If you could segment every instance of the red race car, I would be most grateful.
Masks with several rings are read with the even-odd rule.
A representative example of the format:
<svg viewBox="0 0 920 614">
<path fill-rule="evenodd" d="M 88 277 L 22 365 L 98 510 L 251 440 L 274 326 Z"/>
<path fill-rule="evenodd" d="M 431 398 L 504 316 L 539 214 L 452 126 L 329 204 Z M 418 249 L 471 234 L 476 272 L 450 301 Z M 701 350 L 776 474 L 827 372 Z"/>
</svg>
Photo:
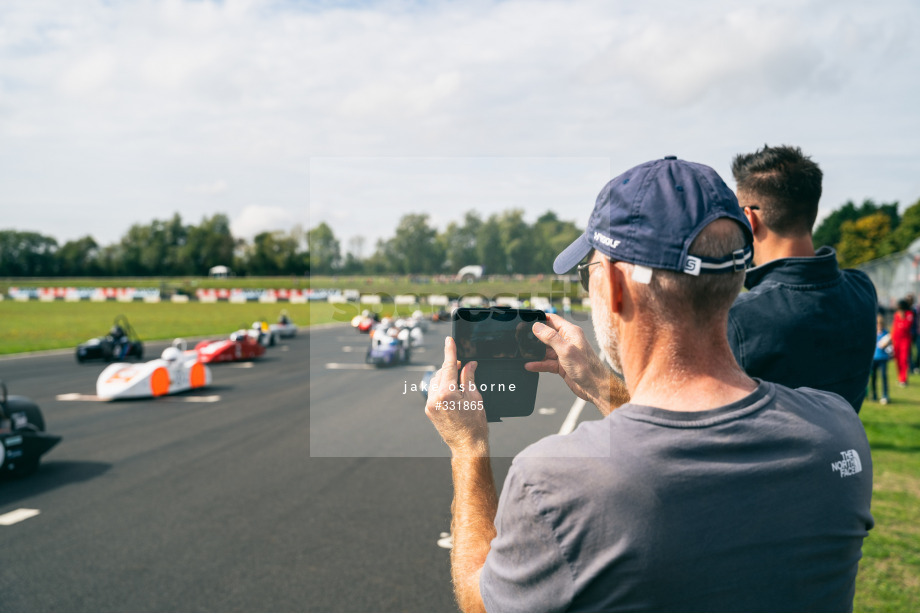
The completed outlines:
<svg viewBox="0 0 920 614">
<path fill-rule="evenodd" d="M 265 348 L 259 341 L 258 331 L 247 329 L 243 329 L 232 333 L 228 339 L 212 341 L 208 340 L 199 342 L 195 347 L 199 360 L 203 363 L 228 362 L 252 360 L 261 356 L 265 353 Z"/>
</svg>

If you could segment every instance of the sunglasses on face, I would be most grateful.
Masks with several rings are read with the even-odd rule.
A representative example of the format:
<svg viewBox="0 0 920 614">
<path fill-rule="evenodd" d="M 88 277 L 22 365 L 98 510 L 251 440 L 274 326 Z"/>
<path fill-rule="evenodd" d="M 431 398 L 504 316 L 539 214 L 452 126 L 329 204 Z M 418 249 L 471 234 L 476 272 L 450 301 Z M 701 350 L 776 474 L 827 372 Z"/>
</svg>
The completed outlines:
<svg viewBox="0 0 920 614">
<path fill-rule="evenodd" d="M 587 293 L 589 290 L 588 285 L 589 287 L 590 272 L 589 267 L 593 265 L 600 264 L 602 261 L 597 261 L 593 262 L 590 262 L 577 265 L 577 269 L 582 287 Z"/>
</svg>

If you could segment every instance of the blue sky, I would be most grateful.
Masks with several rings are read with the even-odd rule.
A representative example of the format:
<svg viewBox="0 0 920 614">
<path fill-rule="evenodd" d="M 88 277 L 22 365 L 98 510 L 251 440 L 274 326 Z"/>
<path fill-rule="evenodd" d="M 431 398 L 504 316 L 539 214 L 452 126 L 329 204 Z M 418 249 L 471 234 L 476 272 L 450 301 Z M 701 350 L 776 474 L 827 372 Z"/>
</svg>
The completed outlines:
<svg viewBox="0 0 920 614">
<path fill-rule="evenodd" d="M 826 171 L 822 215 L 851 200 L 900 201 L 902 208 L 920 199 L 920 28 L 920 4 L 912 1 L 770 2 L 543 2 L 312 3 L 229 0 L 219 3 L 178 1 L 6 0 L 0 8 L 0 226 L 47 233 L 63 241 L 91 233 L 102 244 L 117 240 L 134 223 L 179 214 L 192 223 L 218 212 L 228 213 L 238 234 L 328 222 L 346 247 L 352 237 L 363 236 L 367 253 L 377 237 L 389 235 L 403 212 L 428 212 L 439 228 L 473 207 L 485 214 L 520 206 L 532 220 L 549 208 L 583 225 L 605 180 L 640 162 L 670 154 L 711 165 L 733 186 L 729 170 L 732 156 L 768 143 L 801 145 Z"/>
</svg>

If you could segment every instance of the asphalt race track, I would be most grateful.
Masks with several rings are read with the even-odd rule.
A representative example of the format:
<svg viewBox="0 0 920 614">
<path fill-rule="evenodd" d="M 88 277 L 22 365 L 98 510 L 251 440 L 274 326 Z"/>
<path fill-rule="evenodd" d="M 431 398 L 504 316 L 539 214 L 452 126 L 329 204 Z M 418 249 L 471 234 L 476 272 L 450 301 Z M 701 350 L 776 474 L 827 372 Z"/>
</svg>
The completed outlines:
<svg viewBox="0 0 920 614">
<path fill-rule="evenodd" d="M 437 543 L 449 529 L 451 485 L 447 451 L 425 416 L 421 395 L 403 389 L 420 380 L 427 365 L 439 365 L 448 324 L 434 324 L 409 365 L 376 370 L 362 365 L 367 339 L 346 325 L 320 329 L 281 342 L 255 363 L 213 365 L 214 385 L 207 389 L 160 399 L 113 402 L 90 401 L 103 363 L 77 364 L 72 351 L 0 359 L 0 375 L 13 395 L 28 396 L 42 407 L 48 432 L 64 437 L 32 477 L 0 483 L 0 611 L 455 611 L 449 576 L 449 551 Z M 576 399 L 558 377 L 541 375 L 535 415 L 494 425 L 491 434 L 497 483 L 501 485 L 513 455 L 534 440 L 560 431 Z M 151 343 L 144 348 L 149 359 L 156 356 L 166 345 Z M 579 419 L 596 419 L 600 415 L 589 405 Z"/>
</svg>

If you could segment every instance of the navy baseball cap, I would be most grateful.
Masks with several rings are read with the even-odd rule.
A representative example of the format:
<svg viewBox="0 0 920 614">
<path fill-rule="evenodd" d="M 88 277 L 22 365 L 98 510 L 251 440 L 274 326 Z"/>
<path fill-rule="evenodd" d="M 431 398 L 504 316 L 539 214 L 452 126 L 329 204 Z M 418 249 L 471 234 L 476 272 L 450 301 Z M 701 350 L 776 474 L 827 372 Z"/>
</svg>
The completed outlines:
<svg viewBox="0 0 920 614">
<path fill-rule="evenodd" d="M 734 194 L 715 171 L 708 166 L 667 156 L 635 167 L 608 182 L 598 196 L 585 233 L 557 256 L 553 266 L 555 273 L 564 274 L 585 258 L 592 249 L 596 249 L 612 260 L 627 262 L 655 269 L 663 269 L 693 274 L 731 272 L 747 269 L 753 259 L 752 230 Z M 718 218 L 730 218 L 742 226 L 746 239 L 745 247 L 720 258 L 699 257 L 688 253 L 690 245 L 704 228 Z"/>
</svg>

